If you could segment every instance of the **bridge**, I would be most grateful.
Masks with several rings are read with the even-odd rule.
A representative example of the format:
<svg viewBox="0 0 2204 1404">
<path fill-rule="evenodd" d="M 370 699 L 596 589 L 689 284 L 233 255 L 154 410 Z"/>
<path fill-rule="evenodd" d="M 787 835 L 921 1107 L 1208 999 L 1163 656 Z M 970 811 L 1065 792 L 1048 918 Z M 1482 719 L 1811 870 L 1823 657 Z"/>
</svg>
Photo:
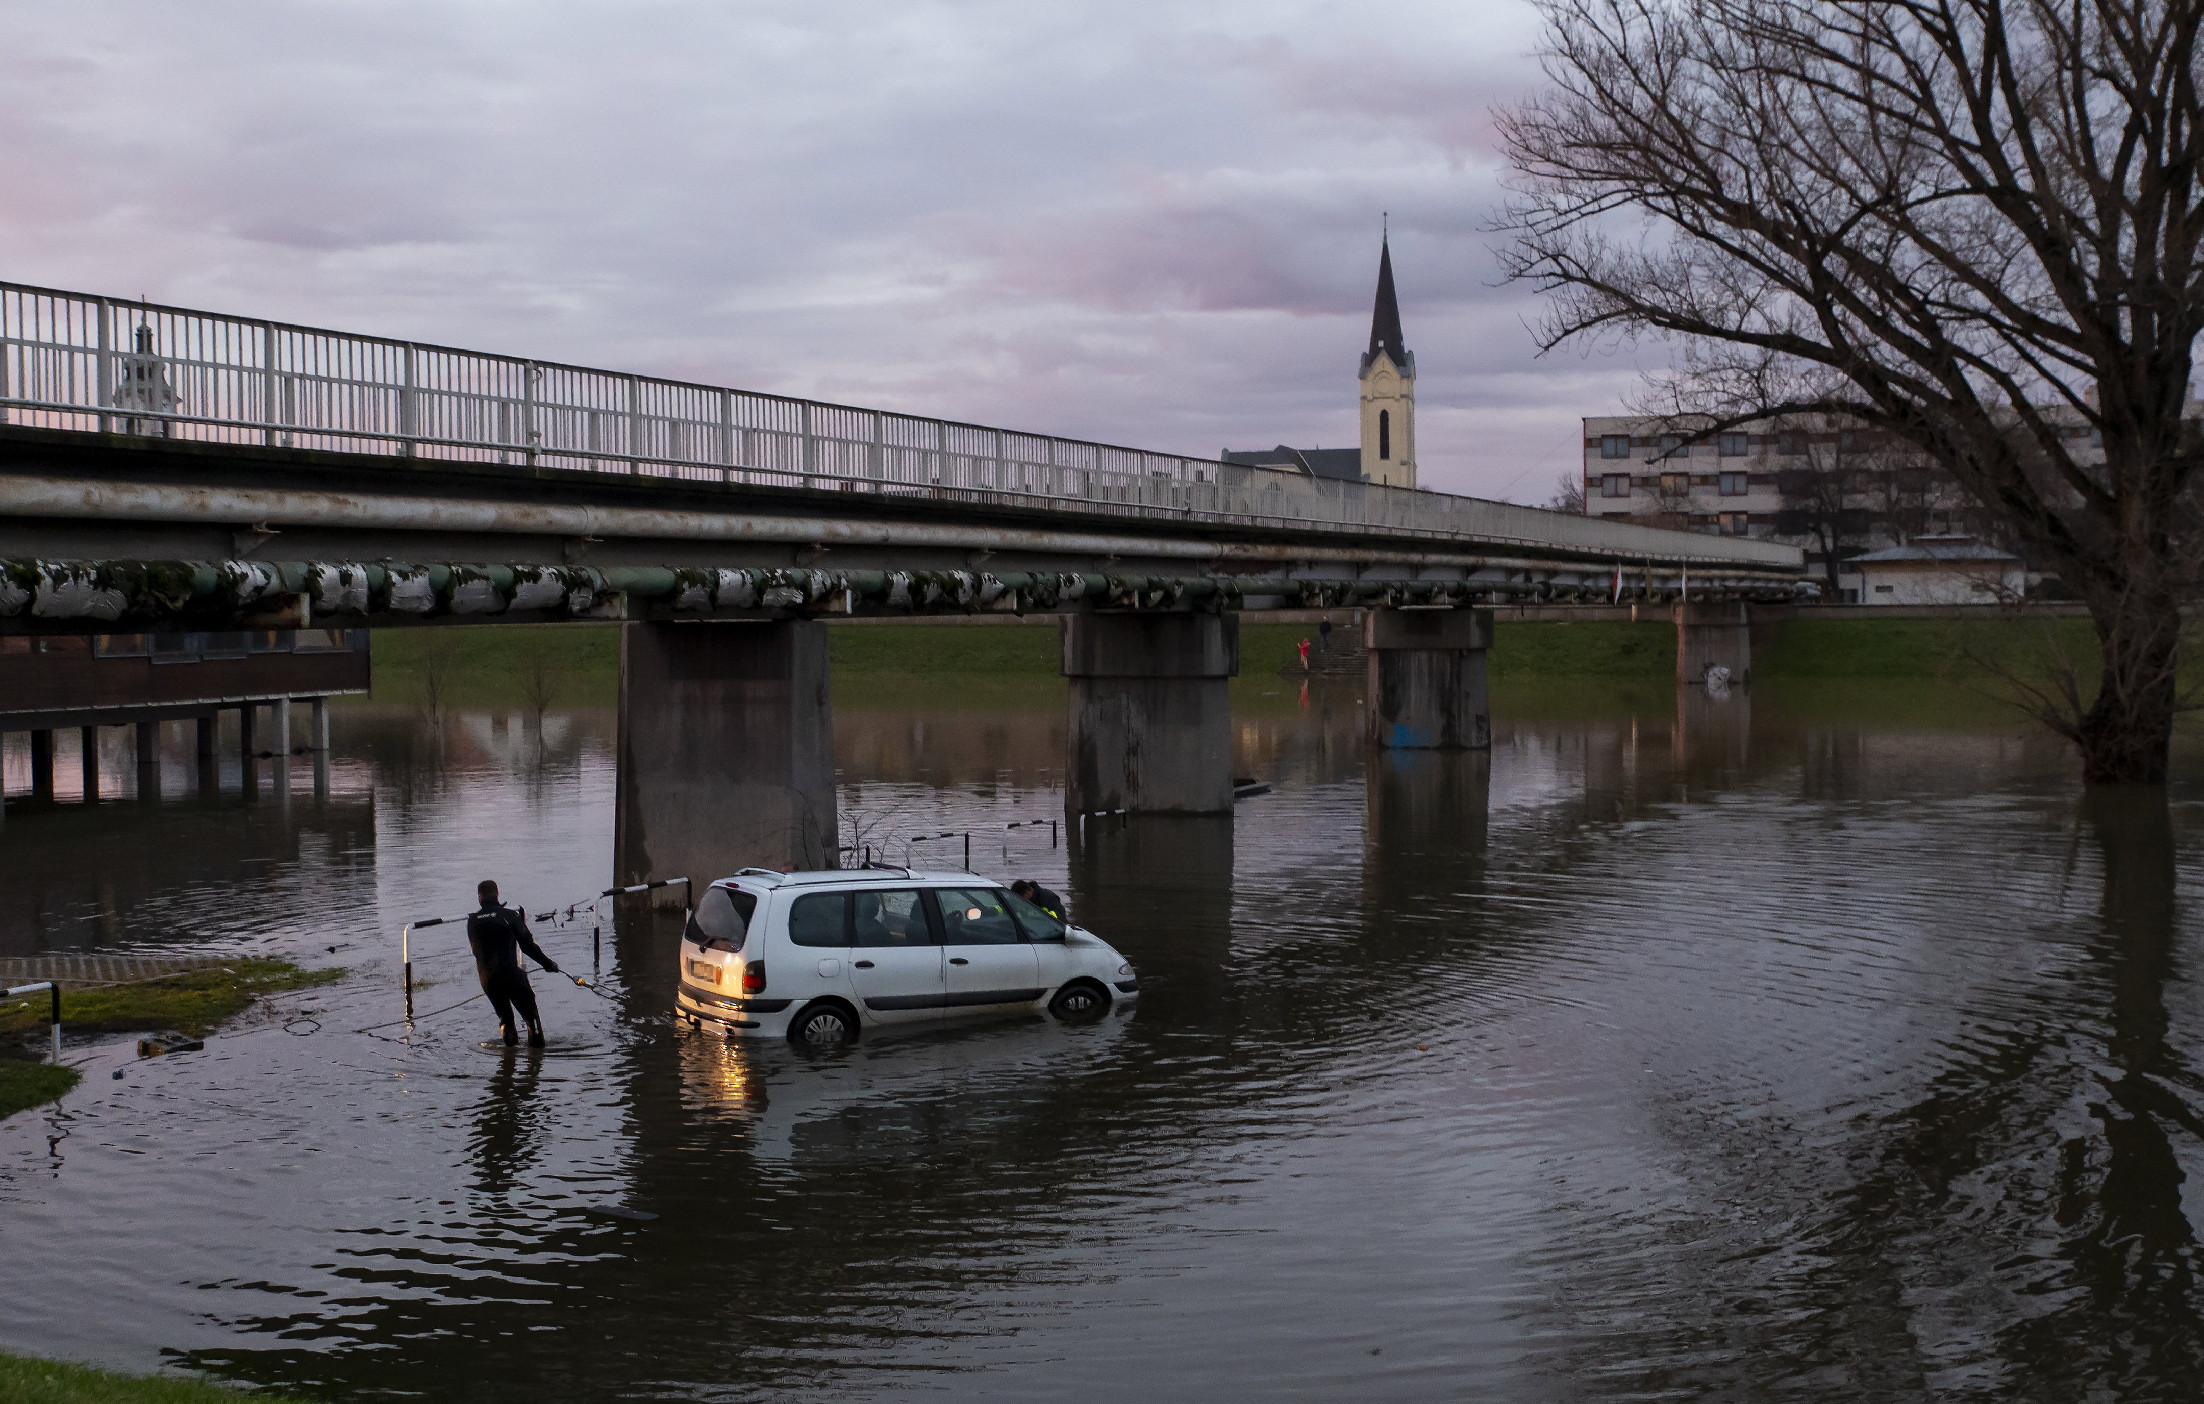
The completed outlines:
<svg viewBox="0 0 2204 1404">
<path fill-rule="evenodd" d="M 1773 543 L 1656 529 L 1464 497 L 91 295 L 0 283 L 0 634 L 471 625 L 577 619 L 623 621 L 620 874 L 711 868 L 692 835 L 718 833 L 713 849 L 812 864 L 836 851 L 823 620 L 837 616 L 1001 612 L 1063 614 L 1073 713 L 1071 807 L 1216 813 L 1230 805 L 1228 679 L 1237 671 L 1237 615 L 1248 610 L 1351 607 L 1365 610 L 1371 740 L 1384 747 L 1489 745 L 1484 679 L 1490 605 L 1620 600 L 1673 606 L 1691 660 L 1742 662 L 1744 605 L 1810 595 L 1800 551 Z"/>
</svg>

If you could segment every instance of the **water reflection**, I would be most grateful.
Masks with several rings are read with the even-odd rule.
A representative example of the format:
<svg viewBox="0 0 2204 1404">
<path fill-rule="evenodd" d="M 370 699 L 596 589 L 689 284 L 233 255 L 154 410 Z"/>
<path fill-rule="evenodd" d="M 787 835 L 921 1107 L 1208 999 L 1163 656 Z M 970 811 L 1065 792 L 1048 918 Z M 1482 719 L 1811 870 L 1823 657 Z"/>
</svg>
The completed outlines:
<svg viewBox="0 0 2204 1404">
<path fill-rule="evenodd" d="M 602 923 L 606 1000 L 547 979 L 538 985 L 557 1048 L 492 1051 L 481 1000 L 390 1044 L 360 1030 L 393 1017 L 394 982 L 371 942 L 403 913 L 447 910 L 485 875 L 534 909 L 599 885 L 611 838 L 610 714 L 340 712 L 329 803 L 167 803 L 9 816 L 9 884 L 32 853 L 34 900 L 0 897 L 17 946 L 182 939 L 319 949 L 340 922 L 367 932 L 311 1038 L 252 1025 L 177 1059 L 102 1064 L 68 1108 L 69 1157 L 57 1166 L 38 1115 L 0 1126 L 0 1184 L 13 1269 L 49 1287 L 15 1299 L 0 1344 L 153 1367 L 167 1348 L 203 1370 L 340 1398 L 713 1398 L 1260 1394 L 1285 1398 L 2188 1398 L 2204 1365 L 2190 1183 L 2204 1156 L 2191 1046 L 2204 1019 L 2184 917 L 2204 876 L 2204 792 L 2076 797 L 2064 754 L 2003 720 L 1755 689 L 1750 699 L 1570 692 L 1529 705 L 1498 698 L 1492 754 L 1363 753 L 1351 689 L 1257 693 L 1236 715 L 1235 767 L 1277 785 L 1226 819 L 1146 819 L 1007 833 L 974 864 L 1047 882 L 1140 967 L 1139 1010 L 1079 1027 L 1037 1018 L 871 1042 L 826 1057 L 711 1039 L 668 1020 L 678 916 L 637 906 L 550 927 L 545 948 L 579 970 Z M 917 831 L 1061 813 L 1061 695 L 976 712 L 874 701 L 837 714 L 844 797 Z M 433 1007 L 467 994 L 464 954 L 423 941 Z"/>
</svg>

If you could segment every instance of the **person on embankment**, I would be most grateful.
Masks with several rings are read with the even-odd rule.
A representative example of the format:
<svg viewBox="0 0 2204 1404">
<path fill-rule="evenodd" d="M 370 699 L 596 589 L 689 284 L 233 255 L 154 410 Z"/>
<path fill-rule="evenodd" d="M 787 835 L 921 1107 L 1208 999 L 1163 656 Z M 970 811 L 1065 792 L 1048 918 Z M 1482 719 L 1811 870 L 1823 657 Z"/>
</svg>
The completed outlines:
<svg viewBox="0 0 2204 1404">
<path fill-rule="evenodd" d="M 545 1045 L 537 1003 L 519 956 L 524 952 L 548 973 L 561 973 L 558 965 L 535 943 L 522 914 L 501 904 L 496 882 L 486 880 L 477 885 L 481 909 L 468 917 L 467 932 L 481 986 L 498 1014 L 503 1042 L 509 1046 L 518 1043 L 515 1010 L 527 1022 L 530 1047 Z"/>
</svg>

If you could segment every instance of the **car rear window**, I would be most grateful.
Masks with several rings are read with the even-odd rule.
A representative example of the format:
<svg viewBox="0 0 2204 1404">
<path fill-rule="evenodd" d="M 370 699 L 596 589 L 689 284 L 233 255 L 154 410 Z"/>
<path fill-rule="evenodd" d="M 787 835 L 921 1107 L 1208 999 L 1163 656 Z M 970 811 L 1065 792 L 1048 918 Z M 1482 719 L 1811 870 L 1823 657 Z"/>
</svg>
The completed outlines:
<svg viewBox="0 0 2204 1404">
<path fill-rule="evenodd" d="M 791 907 L 789 919 L 789 939 L 793 945 L 811 947 L 845 947 L 850 944 L 847 913 L 848 902 L 846 893 L 817 893 L 798 897 Z"/>
<path fill-rule="evenodd" d="M 709 888 L 690 917 L 687 934 L 692 942 L 731 951 L 740 951 L 745 943 L 747 930 L 756 908 L 757 898 L 748 892 L 722 887 Z"/>
<path fill-rule="evenodd" d="M 914 889 L 858 891 L 852 894 L 854 945 L 867 947 L 929 946 L 935 944 L 934 929 L 921 891 Z"/>
</svg>

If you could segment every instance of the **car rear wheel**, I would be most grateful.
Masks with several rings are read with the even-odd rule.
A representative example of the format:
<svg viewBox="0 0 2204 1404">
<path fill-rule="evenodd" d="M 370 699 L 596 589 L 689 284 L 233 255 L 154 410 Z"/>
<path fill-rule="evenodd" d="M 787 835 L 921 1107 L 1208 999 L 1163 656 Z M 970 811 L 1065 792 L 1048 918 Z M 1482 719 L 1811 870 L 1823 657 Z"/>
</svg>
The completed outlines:
<svg viewBox="0 0 2204 1404">
<path fill-rule="evenodd" d="M 798 1046 L 820 1048 L 846 1045 L 856 1040 L 856 1023 L 847 1010 L 834 1004 L 819 1004 L 803 1010 L 791 1024 L 789 1030 L 790 1041 Z"/>
<path fill-rule="evenodd" d="M 1094 1017 L 1108 1008 L 1109 998 L 1101 988 L 1091 982 L 1082 980 L 1066 984 L 1050 1001 L 1049 1010 L 1056 1018 L 1069 1020 Z"/>
</svg>

